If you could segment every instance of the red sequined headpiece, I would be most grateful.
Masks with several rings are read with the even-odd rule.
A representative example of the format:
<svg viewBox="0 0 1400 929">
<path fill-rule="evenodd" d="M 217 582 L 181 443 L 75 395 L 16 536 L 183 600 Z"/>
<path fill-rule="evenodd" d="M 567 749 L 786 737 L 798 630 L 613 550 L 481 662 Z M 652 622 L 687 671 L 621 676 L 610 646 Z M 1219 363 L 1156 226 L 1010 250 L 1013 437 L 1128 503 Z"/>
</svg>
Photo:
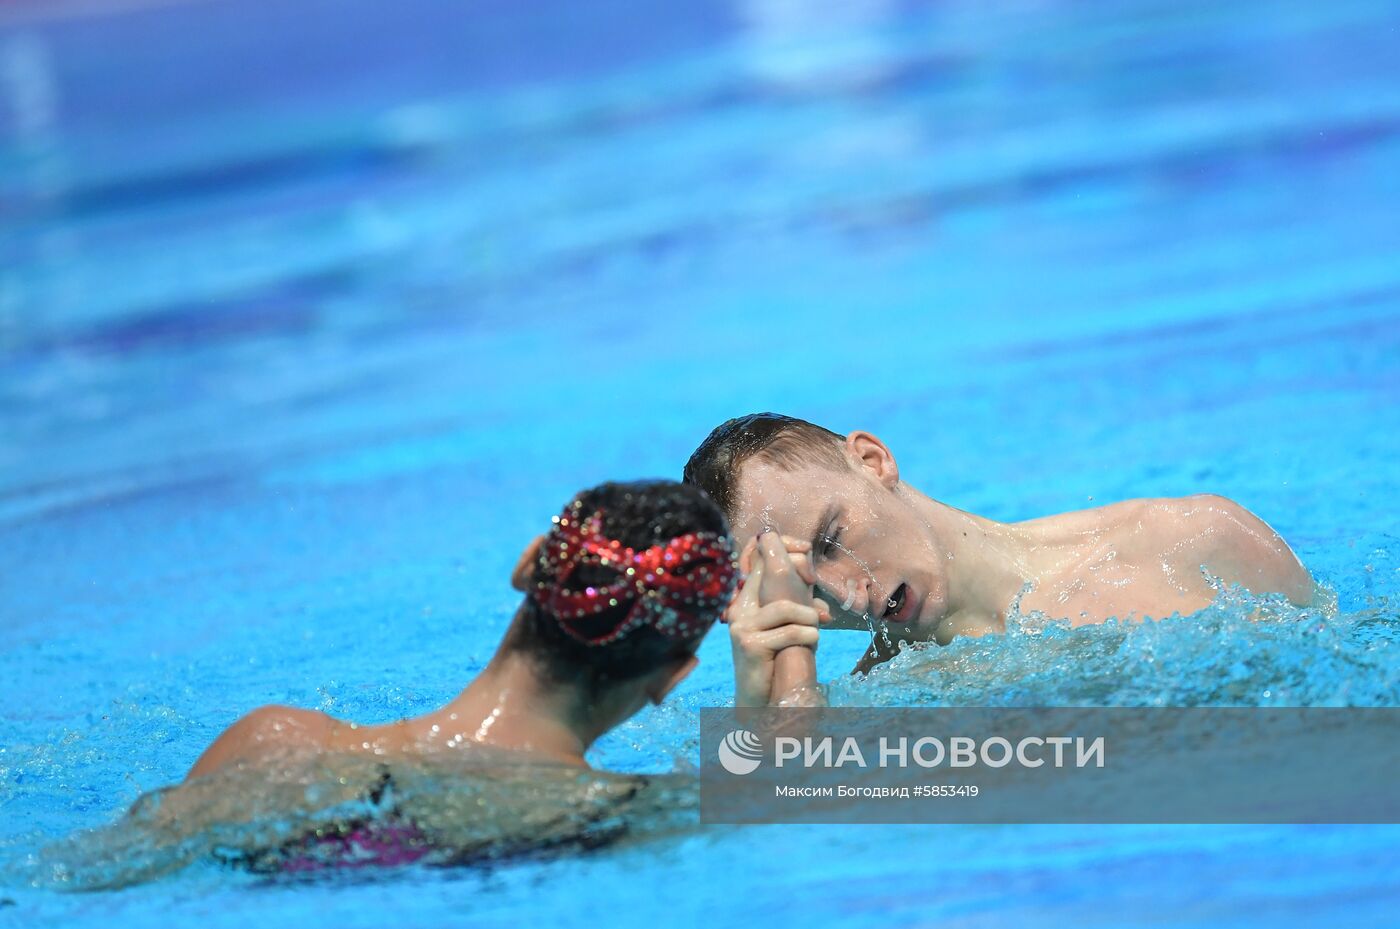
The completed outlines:
<svg viewBox="0 0 1400 929">
<path fill-rule="evenodd" d="M 583 519 L 581 502 L 576 501 L 555 522 L 542 545 L 543 576 L 535 584 L 534 597 L 539 606 L 557 618 L 565 632 L 589 646 L 612 643 L 634 629 L 646 624 L 672 639 L 687 640 L 705 632 L 731 598 L 738 571 L 736 554 L 727 535 L 708 532 L 689 533 L 639 552 L 603 535 L 601 510 Z M 578 566 L 588 564 L 615 570 L 616 579 L 606 584 L 576 588 L 569 583 Z M 632 606 L 617 622 L 600 629 L 596 618 L 629 602 Z"/>
</svg>

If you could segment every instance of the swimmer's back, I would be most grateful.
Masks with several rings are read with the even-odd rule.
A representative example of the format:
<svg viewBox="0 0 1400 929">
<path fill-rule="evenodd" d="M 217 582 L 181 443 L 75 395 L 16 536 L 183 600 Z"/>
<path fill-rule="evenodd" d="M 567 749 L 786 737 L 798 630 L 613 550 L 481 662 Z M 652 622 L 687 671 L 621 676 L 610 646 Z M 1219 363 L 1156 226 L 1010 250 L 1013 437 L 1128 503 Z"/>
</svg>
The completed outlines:
<svg viewBox="0 0 1400 929">
<path fill-rule="evenodd" d="M 188 774 L 187 779 L 207 775 L 232 764 L 259 764 L 273 759 L 324 752 L 356 753 L 370 750 L 376 755 L 401 753 L 411 748 L 422 735 L 421 728 L 402 720 L 386 724 L 365 726 L 337 719 L 322 712 L 279 705 L 269 705 L 255 709 L 231 725 L 202 755 Z"/>
<path fill-rule="evenodd" d="M 238 720 L 227 729 L 206 749 L 186 776 L 186 780 L 206 775 L 237 763 L 257 763 L 277 755 L 300 750 L 317 750 L 329 747 L 335 733 L 343 725 L 323 712 L 278 705 L 269 705 L 255 709 Z"/>
</svg>

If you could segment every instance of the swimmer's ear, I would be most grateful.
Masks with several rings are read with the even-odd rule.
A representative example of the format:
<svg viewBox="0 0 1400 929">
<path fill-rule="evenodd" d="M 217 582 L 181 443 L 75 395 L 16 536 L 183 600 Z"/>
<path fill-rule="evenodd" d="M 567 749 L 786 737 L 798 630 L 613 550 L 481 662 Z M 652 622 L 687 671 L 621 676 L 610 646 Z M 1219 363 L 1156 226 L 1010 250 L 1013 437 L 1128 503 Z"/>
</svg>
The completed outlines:
<svg viewBox="0 0 1400 929">
<path fill-rule="evenodd" d="M 511 583 L 513 588 L 521 592 L 526 592 L 533 574 L 540 547 L 545 537 L 541 535 L 535 538 L 526 546 L 512 572 Z"/>
<path fill-rule="evenodd" d="M 686 658 L 670 664 L 653 672 L 653 679 L 649 681 L 646 690 L 649 701 L 654 705 L 660 705 L 669 693 L 698 666 L 699 660 L 697 656 L 691 655 Z"/>
<path fill-rule="evenodd" d="M 899 482 L 899 473 L 897 464 L 893 455 L 885 444 L 871 433 L 857 430 L 848 434 L 845 441 L 845 448 L 857 468 L 868 471 L 883 485 L 888 488 L 894 488 Z"/>
</svg>

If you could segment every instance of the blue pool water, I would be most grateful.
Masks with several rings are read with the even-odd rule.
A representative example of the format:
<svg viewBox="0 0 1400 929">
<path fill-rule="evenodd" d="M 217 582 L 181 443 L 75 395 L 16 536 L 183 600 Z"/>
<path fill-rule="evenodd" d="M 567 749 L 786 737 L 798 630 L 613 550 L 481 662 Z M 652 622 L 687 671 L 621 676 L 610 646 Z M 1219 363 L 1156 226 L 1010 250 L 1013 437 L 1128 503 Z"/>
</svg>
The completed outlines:
<svg viewBox="0 0 1400 929">
<path fill-rule="evenodd" d="M 828 634 L 818 660 L 838 703 L 1400 704 L 1400 481 L 1400 15 L 1391 3 L 853 3 L 472 3 L 241 2 L 9 5 L 0 10 L 0 719 L 0 922 L 18 925 L 616 925 L 846 922 L 871 926 L 1394 925 L 1400 827 L 679 827 L 647 840 L 560 858 L 313 882 L 271 882 L 204 863 L 125 891 L 68 895 L 41 848 L 115 819 L 142 793 L 179 779 L 209 739 L 250 706 L 283 701 L 374 722 L 431 709 L 455 694 L 489 656 L 516 603 L 505 579 L 519 549 L 575 490 L 603 479 L 677 475 L 691 448 L 724 417 L 769 408 L 885 437 L 909 482 L 956 506 L 1008 520 L 1138 496 L 1222 492 L 1263 516 L 1290 541 L 1337 603 L 1252 624 L 1254 604 L 1230 597 L 1201 616 L 1153 624 L 995 637 L 905 657 L 864 681 L 840 678 L 864 646 L 855 634 Z M 639 717 L 597 747 L 594 763 L 627 771 L 688 771 L 696 761 L 696 708 L 729 700 L 727 642 L 713 635 L 676 701 Z"/>
</svg>

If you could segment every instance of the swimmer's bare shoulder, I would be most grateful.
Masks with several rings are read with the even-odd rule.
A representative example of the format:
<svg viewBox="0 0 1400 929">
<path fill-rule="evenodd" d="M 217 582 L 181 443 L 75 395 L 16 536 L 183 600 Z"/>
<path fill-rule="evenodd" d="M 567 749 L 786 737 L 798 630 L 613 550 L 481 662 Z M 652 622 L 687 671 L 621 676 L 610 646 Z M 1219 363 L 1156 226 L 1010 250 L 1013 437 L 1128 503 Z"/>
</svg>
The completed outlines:
<svg viewBox="0 0 1400 929">
<path fill-rule="evenodd" d="M 1144 498 L 1018 523 L 1053 544 L 1075 541 L 1098 548 L 1109 547 L 1127 560 L 1159 565 L 1165 571 L 1195 578 L 1202 567 L 1227 584 L 1237 584 L 1257 594 L 1280 593 L 1299 606 L 1312 603 L 1315 590 L 1311 576 L 1281 537 L 1259 517 L 1235 501 L 1214 493 L 1172 498 Z"/>
<path fill-rule="evenodd" d="M 1150 530 L 1155 533 L 1165 527 L 1165 522 L 1193 501 L 1211 495 L 1200 495 L 1196 497 L 1170 498 L 1136 498 L 1074 511 L 1069 511 L 1017 522 L 1015 526 L 1044 543 L 1059 545 L 1071 542 L 1087 542 L 1103 538 L 1120 541 L 1135 533 Z"/>
<path fill-rule="evenodd" d="M 302 750 L 313 751 L 328 748 L 335 733 L 343 724 L 322 712 L 277 705 L 268 705 L 253 710 L 228 727 L 203 753 L 187 775 L 186 780 L 207 775 L 233 764 L 262 762 L 274 756 Z"/>
<path fill-rule="evenodd" d="M 1261 518 L 1237 502 L 1216 494 L 1199 494 L 1186 497 L 1154 501 L 1165 541 L 1179 540 L 1180 558 L 1188 568 L 1203 568 L 1227 584 L 1236 584 L 1256 594 L 1282 593 L 1295 605 L 1304 606 L 1314 602 L 1315 585 L 1308 571 L 1280 535 Z"/>
</svg>

